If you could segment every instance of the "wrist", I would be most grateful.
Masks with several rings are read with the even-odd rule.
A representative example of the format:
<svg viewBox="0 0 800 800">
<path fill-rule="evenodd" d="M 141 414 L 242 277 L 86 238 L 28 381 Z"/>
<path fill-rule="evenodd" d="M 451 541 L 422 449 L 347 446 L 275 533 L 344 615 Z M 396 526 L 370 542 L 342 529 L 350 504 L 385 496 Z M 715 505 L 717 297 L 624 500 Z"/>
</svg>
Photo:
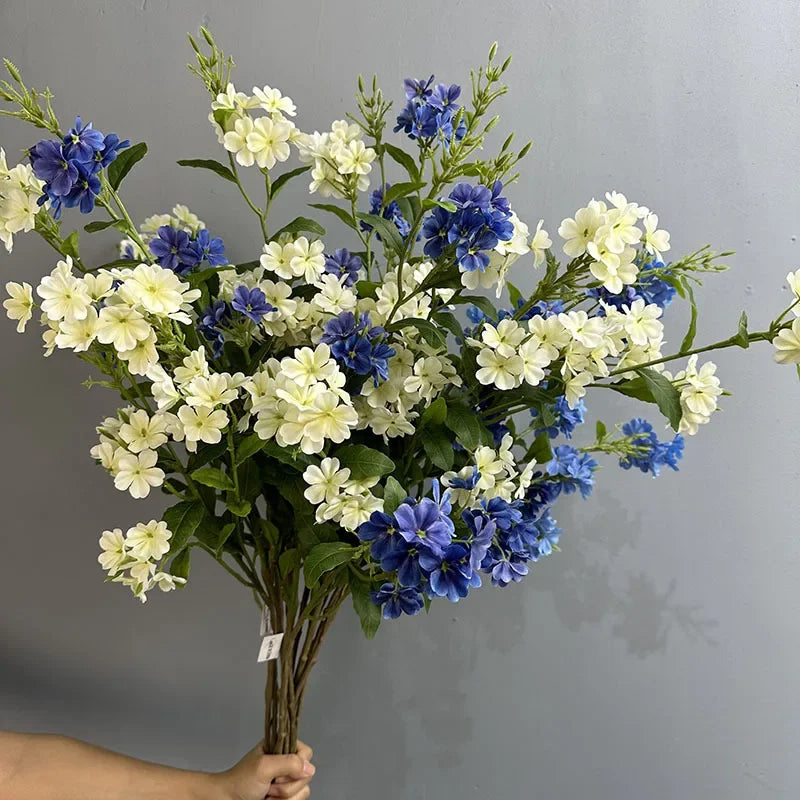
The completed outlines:
<svg viewBox="0 0 800 800">
<path fill-rule="evenodd" d="M 229 796 L 225 794 L 222 782 L 219 775 L 215 774 L 198 772 L 191 772 L 187 786 L 188 791 L 186 800 L 230 800 Z"/>
</svg>

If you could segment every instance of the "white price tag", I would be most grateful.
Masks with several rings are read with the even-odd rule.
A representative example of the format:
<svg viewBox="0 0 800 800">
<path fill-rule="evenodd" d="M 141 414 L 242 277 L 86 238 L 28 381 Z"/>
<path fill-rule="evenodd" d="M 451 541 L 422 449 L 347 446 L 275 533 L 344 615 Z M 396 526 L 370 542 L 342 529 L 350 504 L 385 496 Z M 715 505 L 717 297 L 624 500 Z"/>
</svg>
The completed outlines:
<svg viewBox="0 0 800 800">
<path fill-rule="evenodd" d="M 284 633 L 279 633 L 265 636 L 262 640 L 258 656 L 258 662 L 264 662 L 276 659 L 279 654 Z"/>
</svg>

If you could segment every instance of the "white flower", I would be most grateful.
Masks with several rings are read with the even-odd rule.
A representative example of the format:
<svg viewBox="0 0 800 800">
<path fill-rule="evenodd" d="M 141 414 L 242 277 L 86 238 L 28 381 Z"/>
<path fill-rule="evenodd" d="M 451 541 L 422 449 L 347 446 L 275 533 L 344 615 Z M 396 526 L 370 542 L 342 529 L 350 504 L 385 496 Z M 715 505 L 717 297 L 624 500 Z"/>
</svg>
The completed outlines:
<svg viewBox="0 0 800 800">
<path fill-rule="evenodd" d="M 286 161 L 289 157 L 290 153 L 288 141 L 291 131 L 290 125 L 284 121 L 275 121 L 267 117 L 261 117 L 254 122 L 251 130 L 246 134 L 246 146 L 253 155 L 259 167 L 270 169 L 278 162 Z M 226 134 L 226 142 L 229 134 Z"/>
<path fill-rule="evenodd" d="M 339 397 L 331 391 L 317 392 L 310 407 L 300 408 L 289 404 L 286 421 L 279 427 L 279 444 L 299 444 L 303 452 L 309 454 L 320 452 L 326 439 L 339 443 L 350 437 L 350 430 L 358 424 L 358 414 L 352 406 L 339 403 Z"/>
<path fill-rule="evenodd" d="M 646 305 L 644 300 L 640 298 L 634 301 L 626 310 L 624 316 L 624 328 L 631 342 L 636 345 L 645 345 L 651 340 L 659 339 L 663 333 L 663 326 L 659 319 L 662 314 L 662 310 L 658 305 L 652 304 Z"/>
<path fill-rule="evenodd" d="M 280 318 L 293 318 L 298 309 L 298 300 L 291 298 L 291 286 L 286 283 L 280 282 L 274 282 L 270 280 L 263 280 L 259 282 L 258 286 L 263 292 L 268 303 L 276 308 L 277 312 L 270 312 L 265 319 L 270 320 L 273 315 Z"/>
<path fill-rule="evenodd" d="M 340 469 L 340 461 L 336 458 L 324 458 L 319 466 L 311 465 L 304 471 L 303 478 L 309 486 L 304 493 L 305 498 L 314 505 L 318 505 L 324 501 L 330 502 L 341 493 L 342 488 L 349 479 L 350 472 L 348 468 Z"/>
<path fill-rule="evenodd" d="M 531 386 L 537 386 L 545 377 L 544 369 L 551 361 L 549 354 L 548 349 L 531 338 L 520 347 L 518 352 L 522 363 L 521 372 L 522 379 Z"/>
<path fill-rule="evenodd" d="M 128 422 L 123 423 L 120 428 L 119 434 L 131 452 L 138 453 L 146 449 L 155 450 L 167 442 L 166 423 L 164 416 L 158 414 L 151 416 L 145 411 L 140 409 L 129 415 Z"/>
<path fill-rule="evenodd" d="M 321 290 L 313 297 L 313 304 L 322 311 L 336 316 L 342 312 L 355 310 L 357 299 L 352 290 L 343 284 L 343 279 L 333 274 L 324 274 L 315 284 Z"/>
<path fill-rule="evenodd" d="M 85 318 L 73 321 L 62 321 L 59 325 L 59 330 L 55 338 L 56 346 L 61 349 L 72 349 L 76 352 L 86 352 L 96 336 L 98 325 L 98 315 L 93 306 L 89 306 Z"/>
<path fill-rule="evenodd" d="M 716 401 L 722 392 L 719 380 L 715 375 L 716 365 L 710 361 L 703 364 L 700 370 L 696 370 L 697 355 L 693 355 L 688 362 L 685 377 L 686 384 L 681 391 L 681 400 L 692 413 L 709 416 L 717 409 Z"/>
<path fill-rule="evenodd" d="M 589 317 L 585 311 L 581 310 L 558 314 L 558 320 L 573 339 L 589 349 L 593 349 L 601 343 L 606 325 L 601 317 Z"/>
<path fill-rule="evenodd" d="M 570 218 L 564 219 L 559 227 L 558 232 L 561 237 L 566 240 L 563 249 L 566 255 L 575 258 L 585 253 L 588 243 L 592 241 L 598 228 L 603 224 L 607 205 L 601 201 L 592 200 L 587 207 L 578 210 L 574 219 Z"/>
<path fill-rule="evenodd" d="M 528 328 L 532 335 L 530 340 L 544 348 L 550 360 L 555 360 L 558 356 L 560 351 L 568 345 L 572 337 L 570 331 L 565 328 L 557 314 L 546 318 L 536 314 L 528 321 Z"/>
<path fill-rule="evenodd" d="M 260 106 L 259 105 L 259 100 L 237 91 L 232 83 L 228 83 L 225 92 L 217 95 L 216 100 L 212 102 L 211 108 L 215 110 L 242 111 Z"/>
<path fill-rule="evenodd" d="M 383 501 L 369 494 L 347 498 L 342 505 L 340 522 L 341 526 L 347 530 L 354 531 L 362 524 L 368 520 L 373 512 L 383 509 Z"/>
<path fill-rule="evenodd" d="M 295 350 L 294 357 L 287 357 L 281 360 L 281 372 L 288 380 L 296 382 L 305 388 L 319 381 L 326 381 L 339 371 L 336 363 L 331 357 L 330 348 L 326 343 L 321 343 L 314 349 L 306 347 Z"/>
<path fill-rule="evenodd" d="M 290 265 L 291 258 L 296 254 L 292 242 L 282 246 L 278 241 L 272 241 L 263 246 L 264 253 L 260 257 L 260 265 L 265 269 L 274 272 L 280 277 L 285 280 L 289 280 L 295 276 Z"/>
<path fill-rule="evenodd" d="M 122 531 L 119 527 L 114 529 L 104 531 L 100 537 L 99 544 L 102 551 L 98 557 L 98 561 L 103 569 L 108 572 L 111 577 L 115 576 L 128 557 L 125 539 Z"/>
<path fill-rule="evenodd" d="M 206 228 L 205 224 L 198 216 L 191 212 L 187 205 L 177 204 L 172 208 L 172 213 L 178 222 L 188 234 L 189 232 L 194 238 L 200 230 Z"/>
<path fill-rule="evenodd" d="M 159 588 L 163 592 L 168 592 L 174 590 L 179 586 L 183 585 L 187 582 L 185 578 L 171 575 L 171 574 L 163 572 L 156 572 L 152 577 L 153 584 Z"/>
<path fill-rule="evenodd" d="M 539 220 L 534 236 L 530 244 L 530 248 L 534 255 L 534 267 L 539 267 L 545 258 L 545 251 L 551 247 L 552 241 L 546 231 L 542 230 L 543 220 Z"/>
<path fill-rule="evenodd" d="M 594 260 L 590 265 L 590 271 L 603 285 L 611 294 L 621 294 L 624 285 L 628 285 L 634 282 L 638 273 L 638 268 L 634 262 L 636 251 L 632 248 L 624 248 L 620 253 L 612 252 L 605 241 L 598 242 L 593 241 L 588 243 L 587 250 Z"/>
<path fill-rule="evenodd" d="M 264 86 L 262 90 L 257 87 L 253 87 L 253 95 L 258 99 L 260 107 L 271 113 L 284 114 L 290 116 L 296 116 L 296 107 L 293 101 L 287 96 L 283 96 L 279 89 Z"/>
<path fill-rule="evenodd" d="M 523 359 L 508 346 L 502 345 L 495 350 L 488 348 L 482 349 L 479 353 L 476 360 L 481 369 L 477 370 L 476 377 L 479 382 L 484 385 L 493 384 L 502 390 L 509 390 L 518 385 L 520 376 L 523 370 Z"/>
<path fill-rule="evenodd" d="M 158 353 L 156 347 L 157 338 L 155 332 L 151 329 L 147 338 L 137 341 L 134 347 L 127 350 L 122 350 L 118 351 L 118 355 L 121 360 L 127 362 L 129 371 L 135 375 L 145 375 L 154 366 L 158 364 Z"/>
<path fill-rule="evenodd" d="M 102 466 L 113 475 L 117 474 L 119 463 L 119 459 L 129 451 L 119 446 L 115 442 L 108 440 L 104 440 L 90 449 L 90 453 L 92 457 L 99 461 Z"/>
<path fill-rule="evenodd" d="M 228 416 L 224 410 L 220 409 L 214 410 L 208 407 L 200 406 L 193 408 L 185 405 L 178 410 L 177 415 L 183 427 L 187 443 L 201 441 L 211 444 L 216 444 L 222 439 L 221 431 L 228 425 Z"/>
<path fill-rule="evenodd" d="M 59 261 L 56 267 L 49 276 L 44 277 L 37 288 L 37 293 L 43 300 L 41 307 L 43 312 L 51 319 L 58 320 L 64 319 L 70 322 L 85 318 L 91 301 L 85 285 L 72 274 L 72 258 L 68 255 L 65 261 Z"/>
<path fill-rule="evenodd" d="M 795 303 L 793 307 L 793 310 L 796 316 L 800 316 L 800 304 L 796 303 L 800 300 L 800 270 L 793 273 L 791 272 L 786 275 L 786 280 L 791 290 L 795 296 Z"/>
<path fill-rule="evenodd" d="M 164 472 L 156 466 L 158 457 L 156 452 L 152 450 L 145 450 L 138 454 L 127 454 L 120 457 L 118 463 L 118 470 L 114 480 L 116 488 L 122 491 L 128 490 L 133 498 L 143 498 L 148 496 L 151 487 L 156 487 L 162 484 L 165 476 Z"/>
<path fill-rule="evenodd" d="M 490 325 L 484 325 L 482 332 L 482 339 L 484 344 L 494 349 L 504 345 L 515 348 L 522 342 L 526 335 L 525 330 L 513 319 L 507 318 L 500 321 L 496 326 Z"/>
<path fill-rule="evenodd" d="M 185 385 L 192 381 L 195 377 L 208 377 L 210 374 L 206 358 L 206 354 L 204 348 L 199 348 L 183 359 L 182 366 L 175 368 L 174 373 L 175 381 L 180 385 Z"/>
<path fill-rule="evenodd" d="M 32 286 L 26 282 L 21 284 L 14 282 L 8 282 L 5 287 L 9 297 L 3 302 L 3 306 L 6 310 L 8 318 L 19 321 L 16 329 L 18 333 L 23 333 L 28 322 L 32 317 L 33 305 Z"/>
<path fill-rule="evenodd" d="M 417 360 L 414 364 L 412 374 L 405 378 L 402 388 L 408 395 L 417 395 L 422 399 L 430 401 L 437 395 L 444 386 L 451 383 L 457 385 L 461 383 L 450 360 L 445 357 L 429 356 Z"/>
<path fill-rule="evenodd" d="M 586 393 L 585 387 L 593 381 L 592 375 L 587 372 L 580 372 L 566 381 L 564 391 L 569 408 L 574 409 L 578 402 Z"/>
<path fill-rule="evenodd" d="M 187 404 L 191 406 L 205 406 L 211 408 L 233 402 L 238 396 L 238 390 L 230 386 L 228 376 L 222 372 L 208 377 L 202 376 L 197 377 L 184 387 Z"/>
<path fill-rule="evenodd" d="M 184 297 L 184 290 L 189 288 L 189 284 L 182 282 L 174 271 L 155 265 L 139 264 L 119 289 L 120 296 L 130 305 L 139 304 L 147 312 L 156 315 L 168 315 L 178 312 L 184 302 L 199 298 L 199 290 L 195 290 L 189 298 Z"/>
<path fill-rule="evenodd" d="M 82 280 L 89 296 L 93 302 L 98 302 L 108 296 L 113 291 L 114 276 L 107 270 L 101 270 L 96 273 L 88 273 L 83 276 Z"/>
<path fill-rule="evenodd" d="M 134 527 L 128 530 L 126 536 L 126 544 L 132 556 L 138 560 L 143 561 L 158 560 L 169 551 L 170 541 L 172 534 L 165 522 L 152 520 L 147 523 L 139 523 Z"/>
<path fill-rule="evenodd" d="M 339 173 L 345 175 L 349 174 L 366 175 L 372 170 L 372 163 L 377 155 L 375 150 L 371 148 L 367 148 L 362 140 L 355 140 L 341 146 L 334 153 L 337 163 Z"/>
<path fill-rule="evenodd" d="M 790 328 L 783 328 L 772 341 L 775 351 L 773 358 L 777 363 L 782 364 L 800 363 L 800 318 L 794 320 Z"/>
<path fill-rule="evenodd" d="M 106 306 L 100 310 L 97 332 L 97 340 L 104 344 L 112 344 L 117 351 L 133 350 L 138 342 L 148 339 L 151 335 L 152 329 L 141 313 L 126 305 L 115 305 L 113 306 Z"/>
<path fill-rule="evenodd" d="M 324 243 L 318 240 L 311 242 L 304 236 L 285 246 L 289 249 L 290 267 L 292 274 L 297 277 L 303 277 L 306 283 L 315 283 L 325 269 Z"/>
<path fill-rule="evenodd" d="M 223 144 L 226 150 L 235 154 L 236 160 L 241 166 L 252 166 L 255 161 L 254 153 L 249 149 L 247 141 L 249 136 L 254 131 L 254 125 L 253 120 L 248 116 L 237 118 L 234 124 L 234 129 L 225 133 L 223 139 Z"/>
<path fill-rule="evenodd" d="M 658 216 L 654 213 L 650 213 L 645 216 L 643 220 L 645 231 L 643 240 L 646 251 L 660 260 L 662 252 L 670 249 L 669 239 L 671 234 L 664 230 L 657 230 L 658 222 Z"/>
<path fill-rule="evenodd" d="M 146 373 L 147 378 L 152 382 L 151 389 L 151 393 L 157 404 L 159 410 L 163 411 L 167 410 L 180 400 L 180 396 L 173 383 L 172 379 L 160 365 L 157 364 L 150 367 Z"/>
</svg>

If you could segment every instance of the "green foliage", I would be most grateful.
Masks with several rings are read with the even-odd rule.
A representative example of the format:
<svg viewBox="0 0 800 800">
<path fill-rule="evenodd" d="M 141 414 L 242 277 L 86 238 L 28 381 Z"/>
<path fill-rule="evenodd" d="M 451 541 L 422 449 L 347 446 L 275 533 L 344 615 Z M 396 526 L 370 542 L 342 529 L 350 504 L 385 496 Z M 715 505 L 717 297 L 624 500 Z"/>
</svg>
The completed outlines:
<svg viewBox="0 0 800 800">
<path fill-rule="evenodd" d="M 304 574 L 306 586 L 311 587 L 315 586 L 323 574 L 351 561 L 360 550 L 343 542 L 324 542 L 313 547 L 306 557 L 304 564 Z"/>
<path fill-rule="evenodd" d="M 202 467 L 192 472 L 191 477 L 200 484 L 221 490 L 232 490 L 234 487 L 234 483 L 228 475 L 218 468 L 212 467 Z"/>
<path fill-rule="evenodd" d="M 182 159 L 177 161 L 177 165 L 208 170 L 213 172 L 227 181 L 236 184 L 236 177 L 230 168 L 215 160 L 211 159 Z"/>
<path fill-rule="evenodd" d="M 270 190 L 270 196 L 273 200 L 277 196 L 287 183 L 293 179 L 308 172 L 312 169 L 311 164 L 293 169 L 284 173 L 279 176 L 272 182 Z"/>
<path fill-rule="evenodd" d="M 345 210 L 332 204 L 324 203 L 308 203 L 309 207 L 324 211 L 328 213 L 332 214 L 349 227 L 354 230 L 359 230 L 358 226 L 354 221 L 351 215 Z"/>
<path fill-rule="evenodd" d="M 109 166 L 107 170 L 109 184 L 115 190 L 119 189 L 121 183 L 136 163 L 138 163 L 147 153 L 148 149 L 146 144 L 142 142 L 121 151 L 116 158 Z"/>
<path fill-rule="evenodd" d="M 356 214 L 357 218 L 373 227 L 380 235 L 385 246 L 397 255 L 403 252 L 405 245 L 403 240 L 393 222 L 388 220 L 383 217 L 372 214 L 360 212 Z"/>
<path fill-rule="evenodd" d="M 407 492 L 399 482 L 393 476 L 389 476 L 386 480 L 384 492 L 384 511 L 387 513 L 393 513 L 403 502 L 407 496 Z"/>
<path fill-rule="evenodd" d="M 406 318 L 398 321 L 387 327 L 387 331 L 396 331 L 406 327 L 413 327 L 417 329 L 425 341 L 434 348 L 443 348 L 447 346 L 447 333 L 428 320 L 419 318 Z"/>
<path fill-rule="evenodd" d="M 365 579 L 351 572 L 349 576 L 349 584 L 354 609 L 359 619 L 363 633 L 367 639 L 372 639 L 376 634 L 381 622 L 381 610 L 370 598 L 371 586 Z"/>
<path fill-rule="evenodd" d="M 269 440 L 262 439 L 255 432 L 242 440 L 235 446 L 235 454 L 236 462 L 240 463 L 250 458 L 265 448 Z"/>
<path fill-rule="evenodd" d="M 482 439 L 482 426 L 474 411 L 463 404 L 457 403 L 448 404 L 447 413 L 444 423 L 455 435 L 461 444 L 469 451 L 474 451 L 479 445 Z"/>
<path fill-rule="evenodd" d="M 196 501 L 179 503 L 164 511 L 163 520 L 172 533 L 169 552 L 167 554 L 167 558 L 177 555 L 186 547 L 206 514 L 205 508 L 202 502 Z"/>
<path fill-rule="evenodd" d="M 750 342 L 748 330 L 748 318 L 746 312 L 742 311 L 738 324 L 738 328 L 736 336 L 734 338 L 735 343 L 740 347 L 744 349 L 749 348 Z"/>
<path fill-rule="evenodd" d="M 362 480 L 374 477 L 378 477 L 393 472 L 395 468 L 395 464 L 390 458 L 379 451 L 364 445 L 347 445 L 337 449 L 335 453 L 342 467 L 346 467 L 350 469 L 352 480 Z"/>
<path fill-rule="evenodd" d="M 684 282 L 683 288 L 690 302 L 691 313 L 689 326 L 687 332 L 682 341 L 680 348 L 680 352 L 688 351 L 692 346 L 696 334 L 698 311 L 693 290 L 688 282 Z"/>
<path fill-rule="evenodd" d="M 179 578 L 188 579 L 190 572 L 190 568 L 191 548 L 185 548 L 173 558 L 169 568 L 169 573 L 175 577 Z"/>
<path fill-rule="evenodd" d="M 453 436 L 444 425 L 428 425 L 422 438 L 424 451 L 434 465 L 445 471 L 451 470 L 454 462 Z"/>
<path fill-rule="evenodd" d="M 314 234 L 318 236 L 324 236 L 326 232 L 322 226 L 314 220 L 302 216 L 298 216 L 274 234 L 271 239 L 278 239 L 285 234 L 293 235 L 306 232 Z"/>
<path fill-rule="evenodd" d="M 385 142 L 380 145 L 379 152 L 384 153 L 405 169 L 409 176 L 411 182 L 416 183 L 420 181 L 420 173 L 416 162 L 412 156 L 397 146 Z"/>
</svg>

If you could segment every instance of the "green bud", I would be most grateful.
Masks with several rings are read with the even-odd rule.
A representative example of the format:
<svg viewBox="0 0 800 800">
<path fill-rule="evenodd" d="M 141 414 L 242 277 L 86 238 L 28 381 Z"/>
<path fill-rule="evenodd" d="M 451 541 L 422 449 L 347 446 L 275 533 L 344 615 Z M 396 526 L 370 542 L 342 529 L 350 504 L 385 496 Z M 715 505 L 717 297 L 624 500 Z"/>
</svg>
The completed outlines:
<svg viewBox="0 0 800 800">
<path fill-rule="evenodd" d="M 206 28 L 201 26 L 200 30 L 205 40 L 209 45 L 209 46 L 214 47 L 215 45 L 213 38 L 210 32 Z"/>
<path fill-rule="evenodd" d="M 530 150 L 532 146 L 532 142 L 530 141 L 524 145 L 524 146 L 520 151 L 517 158 L 520 160 L 525 157 Z"/>
<path fill-rule="evenodd" d="M 21 74 L 13 63 L 7 59 L 4 59 L 4 63 L 7 70 L 11 77 L 17 82 L 21 84 L 22 83 Z"/>
<path fill-rule="evenodd" d="M 200 50 L 198 44 L 194 38 L 191 34 L 187 34 L 189 40 L 192 48 L 197 55 L 200 55 Z"/>
<path fill-rule="evenodd" d="M 498 43 L 495 41 L 492 45 L 489 52 L 489 56 L 488 59 L 490 63 L 493 60 L 496 55 L 498 47 Z"/>
<path fill-rule="evenodd" d="M 364 81 L 363 76 L 359 74 L 358 79 L 357 86 L 358 84 L 358 91 L 362 94 L 364 94 Z"/>
<path fill-rule="evenodd" d="M 487 133 L 495 127 L 499 121 L 499 116 L 496 115 L 488 122 L 485 128 L 485 132 Z"/>
<path fill-rule="evenodd" d="M 510 65 L 512 60 L 512 56 L 509 55 L 505 61 L 503 63 L 501 67 L 501 73 L 506 71 L 507 69 Z"/>
<path fill-rule="evenodd" d="M 514 137 L 514 133 L 512 132 L 507 138 L 504 142 L 501 148 L 501 152 L 503 152 L 509 148 Z"/>
</svg>

